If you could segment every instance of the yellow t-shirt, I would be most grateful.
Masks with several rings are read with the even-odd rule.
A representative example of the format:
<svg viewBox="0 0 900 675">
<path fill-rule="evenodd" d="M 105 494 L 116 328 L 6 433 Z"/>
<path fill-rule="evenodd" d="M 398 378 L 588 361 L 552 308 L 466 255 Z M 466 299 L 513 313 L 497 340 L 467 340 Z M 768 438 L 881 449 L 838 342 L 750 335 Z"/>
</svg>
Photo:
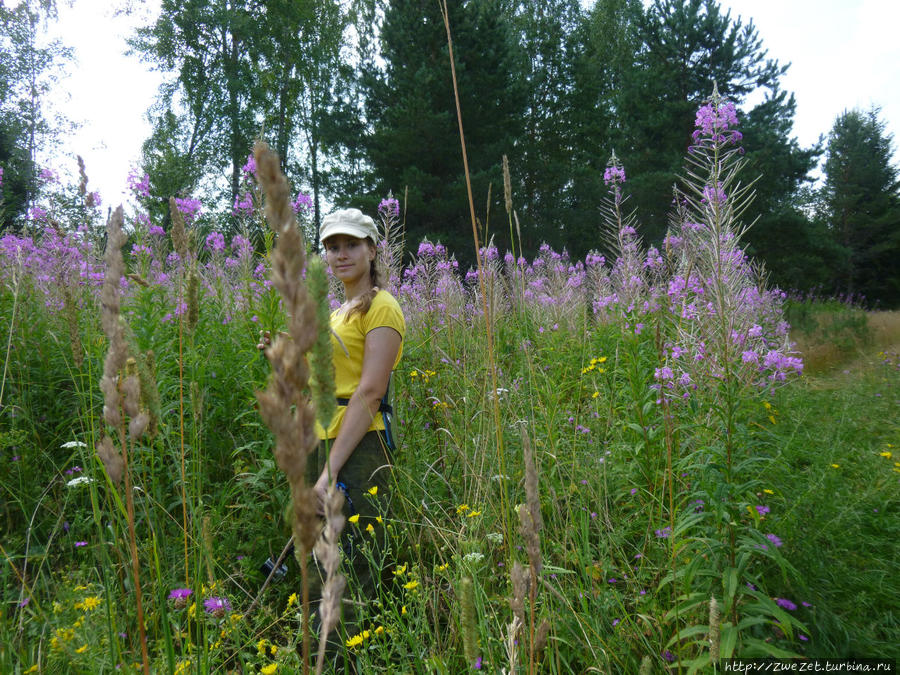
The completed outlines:
<svg viewBox="0 0 900 675">
<path fill-rule="evenodd" d="M 398 302 L 388 291 L 380 290 L 375 296 L 367 313 L 363 315 L 357 313 L 347 319 L 343 310 L 337 309 L 332 312 L 330 322 L 334 333 L 331 338 L 335 371 L 335 389 L 336 397 L 349 399 L 358 387 L 361 378 L 366 334 L 375 328 L 388 327 L 395 329 L 403 339 L 405 335 L 405 320 Z M 340 405 L 327 430 L 317 423 L 317 432 L 320 439 L 332 439 L 336 437 L 341 426 L 346 408 Z M 385 429 L 381 413 L 376 413 L 369 431 Z M 396 368 L 402 354 L 403 348 L 401 340 L 401 345 L 392 368 Z M 335 334 L 340 338 L 340 342 L 336 339 Z"/>
</svg>

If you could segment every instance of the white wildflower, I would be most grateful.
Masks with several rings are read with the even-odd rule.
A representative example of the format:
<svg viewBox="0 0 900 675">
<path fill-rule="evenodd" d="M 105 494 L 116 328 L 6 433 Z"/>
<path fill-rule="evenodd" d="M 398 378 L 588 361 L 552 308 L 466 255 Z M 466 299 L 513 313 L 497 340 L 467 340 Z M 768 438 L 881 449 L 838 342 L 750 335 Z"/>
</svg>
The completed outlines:
<svg viewBox="0 0 900 675">
<path fill-rule="evenodd" d="M 66 485 L 68 487 L 74 487 L 82 484 L 95 482 L 95 479 L 86 476 L 82 476 L 73 479 L 67 482 Z"/>
<path fill-rule="evenodd" d="M 477 552 L 470 552 L 463 557 L 464 562 L 475 563 L 479 562 L 484 559 L 484 554 Z"/>
<path fill-rule="evenodd" d="M 70 441 L 61 445 L 60 448 L 64 449 L 81 448 L 86 448 L 87 444 L 83 442 L 79 441 Z"/>
</svg>

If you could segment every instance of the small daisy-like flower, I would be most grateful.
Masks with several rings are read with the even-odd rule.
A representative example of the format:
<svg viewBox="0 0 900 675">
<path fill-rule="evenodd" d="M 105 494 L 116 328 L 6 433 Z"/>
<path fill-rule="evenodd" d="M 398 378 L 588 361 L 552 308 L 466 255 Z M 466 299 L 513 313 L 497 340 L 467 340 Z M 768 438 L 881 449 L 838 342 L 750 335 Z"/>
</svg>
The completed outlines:
<svg viewBox="0 0 900 675">
<path fill-rule="evenodd" d="M 278 668 L 277 663 L 271 663 L 261 668 L 260 673 L 263 675 L 273 675 L 277 672 Z"/>
<path fill-rule="evenodd" d="M 775 494 L 773 490 L 766 488 L 767 489 L 763 489 L 763 492 L 770 495 L 774 495 Z"/>
<path fill-rule="evenodd" d="M 416 589 L 419 585 L 419 582 L 415 580 L 412 580 L 403 585 L 403 588 L 407 590 L 412 590 Z"/>
<path fill-rule="evenodd" d="M 469 510 L 470 510 L 470 508 L 468 504 L 462 504 L 457 507 L 456 512 L 459 516 L 460 515 L 464 513 Z"/>
<path fill-rule="evenodd" d="M 367 490 L 368 494 L 372 496 L 376 496 L 378 492 L 378 486 L 376 485 Z"/>
<path fill-rule="evenodd" d="M 397 576 L 405 574 L 407 570 L 407 564 L 405 563 L 401 566 L 399 566 L 394 569 L 393 572 L 394 575 Z"/>
<path fill-rule="evenodd" d="M 383 634 L 385 630 L 383 626 L 379 626 L 375 628 L 374 633 L 375 635 L 379 635 Z"/>
<path fill-rule="evenodd" d="M 359 514 L 354 514 L 348 518 L 349 522 L 353 524 L 357 524 L 360 518 Z"/>
<path fill-rule="evenodd" d="M 349 648 L 353 648 L 358 646 L 362 644 L 364 638 L 363 638 L 362 634 L 358 634 L 353 636 L 346 640 L 346 646 Z"/>
<path fill-rule="evenodd" d="M 76 649 L 76 653 L 81 654 L 87 651 L 88 647 L 88 645 L 86 644 Z"/>
<path fill-rule="evenodd" d="M 437 571 L 439 572 L 443 572 L 447 570 L 449 566 L 449 563 L 445 563 L 437 567 Z"/>
<path fill-rule="evenodd" d="M 381 524 L 383 521 L 382 517 L 379 514 L 375 519 L 377 523 Z"/>
<path fill-rule="evenodd" d="M 893 458 L 892 457 L 892 453 L 889 451 L 885 451 L 880 453 L 880 456 L 889 459 Z"/>
<path fill-rule="evenodd" d="M 406 615 L 407 613 L 407 608 L 404 604 L 401 608 L 401 615 Z"/>
<path fill-rule="evenodd" d="M 374 532 L 374 528 L 372 524 L 370 523 L 366 526 L 365 530 L 371 534 L 375 533 Z"/>
</svg>

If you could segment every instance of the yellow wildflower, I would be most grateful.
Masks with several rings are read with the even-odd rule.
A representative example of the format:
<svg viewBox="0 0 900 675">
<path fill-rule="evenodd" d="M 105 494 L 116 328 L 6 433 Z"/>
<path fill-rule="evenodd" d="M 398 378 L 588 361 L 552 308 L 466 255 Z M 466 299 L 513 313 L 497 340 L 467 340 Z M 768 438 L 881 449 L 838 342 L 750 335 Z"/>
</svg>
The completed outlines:
<svg viewBox="0 0 900 675">
<path fill-rule="evenodd" d="M 409 375 L 411 379 L 412 378 L 416 378 L 418 376 L 418 372 L 416 370 L 412 370 Z"/>
<path fill-rule="evenodd" d="M 358 646 L 363 643 L 363 638 L 362 634 L 357 634 L 346 640 L 346 646 L 349 648 L 353 648 Z"/>
<path fill-rule="evenodd" d="M 407 609 L 405 605 L 404 604 L 401 608 L 401 615 L 406 615 L 407 613 Z"/>
<path fill-rule="evenodd" d="M 393 574 L 396 576 L 402 575 L 406 573 L 407 569 L 407 565 L 405 562 L 403 565 L 398 567 L 394 569 Z"/>
<path fill-rule="evenodd" d="M 385 632 L 383 631 L 385 630 L 383 626 L 378 626 L 374 631 L 375 636 L 376 635 L 380 635 Z"/>
<path fill-rule="evenodd" d="M 25 675 L 29 675 L 29 674 L 38 672 L 39 668 L 40 667 L 36 664 L 35 664 L 25 671 L 24 670 Z"/>
<path fill-rule="evenodd" d="M 359 523 L 358 522 L 360 517 L 359 514 L 354 514 L 348 518 L 349 522 L 353 524 Z"/>
<path fill-rule="evenodd" d="M 447 570 L 449 566 L 449 563 L 445 563 L 437 567 L 437 571 L 442 572 Z"/>
<path fill-rule="evenodd" d="M 378 492 L 378 487 L 379 486 L 375 485 L 367 491 L 369 495 L 374 496 L 376 496 Z"/>
<path fill-rule="evenodd" d="M 268 645 L 268 640 L 262 638 L 257 644 L 257 651 L 259 656 L 264 656 L 266 652 Z"/>
<path fill-rule="evenodd" d="M 176 666 L 174 673 L 174 675 L 181 675 L 188 672 L 191 668 L 192 663 L 190 659 L 186 659 L 179 662 Z"/>
<path fill-rule="evenodd" d="M 380 524 L 383 523 L 383 520 L 381 516 L 379 515 L 380 516 L 376 516 L 375 520 Z"/>
<path fill-rule="evenodd" d="M 841 467 L 839 466 L 841 465 L 834 463 L 830 464 L 831 467 L 836 469 Z"/>
<path fill-rule="evenodd" d="M 880 456 L 889 459 L 893 458 L 892 457 L 892 453 L 889 451 L 885 451 L 880 453 Z"/>
<path fill-rule="evenodd" d="M 769 415 L 768 418 L 772 425 L 776 424 L 776 421 L 774 417 L 775 416 Z"/>
<path fill-rule="evenodd" d="M 271 663 L 261 668 L 260 673 L 263 675 L 274 675 L 277 671 L 278 667 L 277 663 Z"/>
<path fill-rule="evenodd" d="M 74 591 L 80 591 L 87 590 L 87 586 L 81 585 L 79 585 L 73 588 Z"/>
<path fill-rule="evenodd" d="M 592 398 L 595 399 L 599 397 L 599 391 L 594 391 L 592 395 Z"/>
<path fill-rule="evenodd" d="M 84 644 L 84 645 L 76 649 L 75 651 L 80 654 L 86 652 L 88 648 L 88 644 Z"/>
<path fill-rule="evenodd" d="M 89 596 L 84 599 L 83 603 L 81 603 L 83 607 L 86 611 L 90 611 L 97 608 L 101 603 L 101 598 L 97 596 Z"/>
<path fill-rule="evenodd" d="M 371 534 L 374 534 L 374 528 L 372 524 L 370 523 L 366 526 L 365 530 Z"/>
<path fill-rule="evenodd" d="M 462 504 L 457 507 L 456 512 L 457 514 L 461 514 L 469 510 L 470 508 L 468 504 Z"/>
<path fill-rule="evenodd" d="M 765 401 L 764 400 L 763 405 L 766 410 L 770 410 L 772 409 L 772 405 L 767 401 Z"/>
<path fill-rule="evenodd" d="M 411 581 L 406 583 L 403 587 L 407 590 L 413 590 L 418 587 L 419 583 L 418 581 L 414 580 Z"/>
<path fill-rule="evenodd" d="M 467 517 L 470 518 L 475 517 L 481 515 L 481 511 L 473 511 L 475 510 L 468 512 Z"/>
<path fill-rule="evenodd" d="M 294 605 L 298 602 L 298 596 L 296 592 L 290 595 L 287 601 L 287 606 L 290 607 Z"/>
<path fill-rule="evenodd" d="M 763 492 L 770 495 L 774 495 L 775 494 L 773 490 L 769 489 L 763 489 Z"/>
</svg>

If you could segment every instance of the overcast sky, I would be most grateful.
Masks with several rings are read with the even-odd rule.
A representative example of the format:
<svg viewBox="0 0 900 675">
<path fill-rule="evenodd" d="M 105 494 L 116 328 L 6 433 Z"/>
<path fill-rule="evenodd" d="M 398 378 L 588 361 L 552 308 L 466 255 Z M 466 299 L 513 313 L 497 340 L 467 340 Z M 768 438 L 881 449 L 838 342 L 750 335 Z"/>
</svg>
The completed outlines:
<svg viewBox="0 0 900 675">
<path fill-rule="evenodd" d="M 899 0 L 720 0 L 721 5 L 732 10 L 732 17 L 752 18 L 770 56 L 791 65 L 781 84 L 796 95 L 797 105 L 794 133 L 803 147 L 815 143 L 820 134 L 827 134 L 837 116 L 846 108 L 880 106 L 889 133 L 900 132 L 900 41 L 895 34 L 900 23 Z M 161 78 L 135 57 L 125 57 L 125 40 L 135 25 L 149 21 L 157 0 L 131 3 L 136 13 L 129 17 L 112 17 L 111 3 L 101 0 L 75 0 L 73 8 L 59 2 L 59 31 L 64 42 L 74 48 L 77 61 L 70 77 L 59 85 L 59 93 L 67 92 L 70 97 L 62 106 L 69 119 L 83 124 L 64 144 L 65 151 L 85 157 L 90 189 L 100 191 L 105 205 L 116 205 L 124 199 L 128 170 L 139 161 L 140 146 L 151 130 L 144 114 L 153 101 Z M 74 171 L 73 160 L 61 170 Z"/>
</svg>

